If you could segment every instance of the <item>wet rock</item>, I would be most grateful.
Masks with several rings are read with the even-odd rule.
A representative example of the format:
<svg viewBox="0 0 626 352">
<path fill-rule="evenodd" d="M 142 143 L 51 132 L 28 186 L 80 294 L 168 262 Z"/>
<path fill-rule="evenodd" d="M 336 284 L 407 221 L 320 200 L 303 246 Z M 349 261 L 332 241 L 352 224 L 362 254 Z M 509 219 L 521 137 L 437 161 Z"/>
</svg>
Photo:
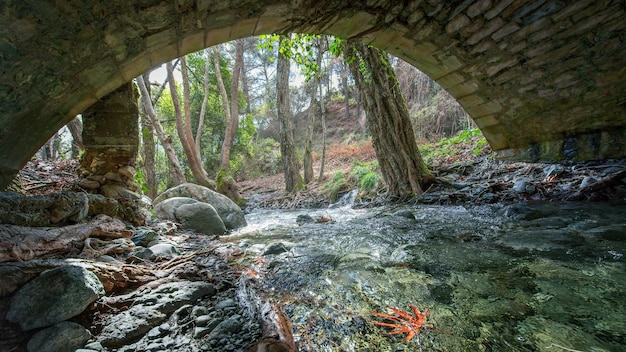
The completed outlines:
<svg viewBox="0 0 626 352">
<path fill-rule="evenodd" d="M 175 216 L 181 223 L 184 227 L 194 229 L 195 231 L 209 235 L 216 234 L 224 234 L 227 230 L 224 223 L 213 206 L 209 204 L 201 202 L 198 202 L 193 204 L 186 204 L 179 207 L 175 212 Z"/>
<path fill-rule="evenodd" d="M 315 223 L 316 221 L 313 217 L 307 214 L 300 214 L 302 215 L 298 215 L 296 219 L 296 223 L 301 226 L 302 225 L 308 223 Z"/>
<path fill-rule="evenodd" d="M 588 176 L 587 176 L 585 177 L 584 177 L 580 184 L 579 189 L 584 189 L 588 187 L 592 184 L 596 183 L 598 181 L 596 178 Z"/>
<path fill-rule="evenodd" d="M 518 193 L 526 193 L 531 194 L 535 193 L 536 189 L 534 185 L 531 182 L 532 180 L 524 178 L 520 178 L 515 181 L 513 186 L 513 190 Z"/>
<path fill-rule="evenodd" d="M 81 325 L 73 322 L 62 322 L 42 330 L 35 334 L 29 341 L 26 348 L 30 352 L 72 352 L 84 346 L 91 336 L 90 332 Z"/>
<path fill-rule="evenodd" d="M 54 324 L 78 315 L 86 309 L 88 305 L 92 303 L 105 294 L 104 288 L 96 275 L 83 268 L 76 266 L 65 266 L 45 271 L 18 290 L 12 299 L 11 304 L 6 316 L 7 320 L 17 323 L 25 331 Z"/>
<path fill-rule="evenodd" d="M 180 254 L 179 250 L 172 244 L 168 243 L 158 243 L 160 244 L 153 245 L 148 248 L 152 253 L 152 256 L 156 258 L 174 258 Z"/>
<path fill-rule="evenodd" d="M 416 219 L 414 213 L 408 210 L 400 210 L 394 213 L 395 216 L 403 217 L 409 219 L 415 220 Z"/>
<path fill-rule="evenodd" d="M 273 243 L 267 246 L 267 247 L 263 253 L 263 255 L 276 255 L 290 251 L 289 250 L 289 248 L 282 243 L 278 242 L 279 243 Z"/>
<path fill-rule="evenodd" d="M 236 314 L 219 323 L 209 334 L 208 339 L 215 339 L 223 335 L 226 335 L 238 332 L 242 326 L 241 318 L 243 316 Z"/>
<path fill-rule="evenodd" d="M 133 234 L 131 239 L 136 245 L 141 246 L 148 247 L 150 242 L 154 241 L 160 238 L 159 234 L 153 230 L 147 227 L 138 227 L 133 230 Z"/>
<path fill-rule="evenodd" d="M 98 337 L 103 346 L 112 348 L 127 345 L 137 340 L 147 333 L 155 326 L 161 325 L 171 313 L 184 306 L 192 303 L 204 296 L 213 296 L 216 292 L 215 287 L 209 283 L 201 282 L 182 281 L 166 283 L 148 292 L 136 292 L 127 298 L 133 301 L 133 307 L 111 318 Z"/>
<path fill-rule="evenodd" d="M 563 165 L 557 164 L 553 164 L 548 166 L 543 170 L 543 172 L 546 178 L 550 177 L 554 177 L 559 175 L 565 172 L 565 168 Z"/>
<path fill-rule="evenodd" d="M 215 209 L 224 223 L 227 229 L 233 229 L 245 226 L 246 222 L 244 214 L 240 207 L 227 197 L 202 186 L 190 183 L 185 183 L 165 191 L 154 200 L 154 204 L 158 204 L 167 199 L 175 197 L 183 197 L 195 199 L 195 200 L 212 205 Z"/>
</svg>

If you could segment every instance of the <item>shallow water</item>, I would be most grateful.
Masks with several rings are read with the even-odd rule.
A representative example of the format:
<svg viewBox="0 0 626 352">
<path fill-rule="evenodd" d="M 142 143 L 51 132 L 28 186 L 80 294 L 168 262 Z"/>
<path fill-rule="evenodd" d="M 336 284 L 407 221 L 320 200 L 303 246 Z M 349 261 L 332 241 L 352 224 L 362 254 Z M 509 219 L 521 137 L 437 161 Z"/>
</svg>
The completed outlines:
<svg viewBox="0 0 626 352">
<path fill-rule="evenodd" d="M 626 206 L 589 203 L 559 203 L 555 204 L 524 204 L 467 208 L 460 206 L 410 206 L 361 210 L 345 208 L 310 211 L 258 211 L 247 216 L 249 226 L 227 237 L 247 251 L 250 264 L 255 258 L 265 292 L 280 304 L 293 323 L 295 339 L 300 351 L 559 351 L 566 349 L 584 351 L 626 351 Z M 387 335 L 389 328 L 372 325 L 370 321 L 380 321 L 371 311 L 388 312 L 386 305 L 410 311 L 408 302 L 412 302 L 421 310 L 431 310 L 426 324 L 434 327 L 422 329 L 418 336 L 407 343 L 403 342 L 405 335 Z M 328 217 L 332 222 L 296 225 L 296 217 L 302 214 Z"/>
</svg>

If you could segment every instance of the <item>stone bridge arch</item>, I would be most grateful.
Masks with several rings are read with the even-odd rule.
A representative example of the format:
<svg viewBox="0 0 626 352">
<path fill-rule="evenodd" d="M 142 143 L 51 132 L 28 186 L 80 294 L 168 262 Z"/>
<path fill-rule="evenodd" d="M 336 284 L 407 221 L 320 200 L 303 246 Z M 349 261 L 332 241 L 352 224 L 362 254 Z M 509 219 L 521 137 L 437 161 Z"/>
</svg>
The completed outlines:
<svg viewBox="0 0 626 352">
<path fill-rule="evenodd" d="M 481 129 L 491 146 L 505 157 L 532 160 L 590 159 L 625 155 L 626 115 L 626 23 L 623 19 L 626 5 L 620 0 L 595 1 L 525 0 L 406 1 L 382 0 L 355 1 L 307 0 L 107 0 L 44 0 L 38 1 L 8 0 L 3 3 L 0 18 L 0 65 L 2 72 L 0 83 L 0 187 L 7 185 L 14 175 L 49 137 L 72 118 L 107 94 L 157 64 L 212 45 L 243 37 L 275 32 L 325 33 L 347 38 L 356 37 L 406 60 L 436 80 L 459 101 Z"/>
</svg>

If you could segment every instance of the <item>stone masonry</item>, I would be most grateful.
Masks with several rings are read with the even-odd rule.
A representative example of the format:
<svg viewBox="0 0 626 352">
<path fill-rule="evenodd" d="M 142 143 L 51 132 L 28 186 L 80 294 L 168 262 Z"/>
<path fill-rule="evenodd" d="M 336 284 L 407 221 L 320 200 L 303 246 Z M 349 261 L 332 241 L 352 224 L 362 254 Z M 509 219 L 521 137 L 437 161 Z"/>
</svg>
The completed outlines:
<svg viewBox="0 0 626 352">
<path fill-rule="evenodd" d="M 579 160 L 626 155 L 626 39 L 625 2 L 620 0 L 476 0 L 454 1 L 413 0 L 404 1 L 380 0 L 352 1 L 310 0 L 175 0 L 99 1 L 44 0 L 38 1 L 6 0 L 0 13 L 0 128 L 0 187 L 7 185 L 15 173 L 55 131 L 103 97 L 152 67 L 179 56 L 216 44 L 243 37 L 275 32 L 325 33 L 347 38 L 358 38 L 406 60 L 436 80 L 459 101 L 481 129 L 492 147 L 504 157 L 528 160 Z"/>
</svg>

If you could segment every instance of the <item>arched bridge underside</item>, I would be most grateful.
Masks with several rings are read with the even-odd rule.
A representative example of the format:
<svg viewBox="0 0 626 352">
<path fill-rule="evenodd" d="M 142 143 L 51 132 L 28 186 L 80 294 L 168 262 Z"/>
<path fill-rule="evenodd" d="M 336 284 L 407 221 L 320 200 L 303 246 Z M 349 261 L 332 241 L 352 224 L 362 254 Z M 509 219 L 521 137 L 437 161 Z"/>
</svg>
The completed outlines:
<svg viewBox="0 0 626 352">
<path fill-rule="evenodd" d="M 463 1 L 391 0 L 340 1 L 332 0 L 107 0 L 5 0 L 0 9 L 0 186 L 7 185 L 17 171 L 55 131 L 99 99 L 154 66 L 182 55 L 237 38 L 276 32 L 324 33 L 346 38 L 358 38 L 406 60 L 433 78 L 459 101 L 481 129 L 492 147 L 505 157 L 527 160 L 578 160 L 626 155 L 626 38 L 625 3 L 621 0 L 467 0 Z"/>
</svg>

